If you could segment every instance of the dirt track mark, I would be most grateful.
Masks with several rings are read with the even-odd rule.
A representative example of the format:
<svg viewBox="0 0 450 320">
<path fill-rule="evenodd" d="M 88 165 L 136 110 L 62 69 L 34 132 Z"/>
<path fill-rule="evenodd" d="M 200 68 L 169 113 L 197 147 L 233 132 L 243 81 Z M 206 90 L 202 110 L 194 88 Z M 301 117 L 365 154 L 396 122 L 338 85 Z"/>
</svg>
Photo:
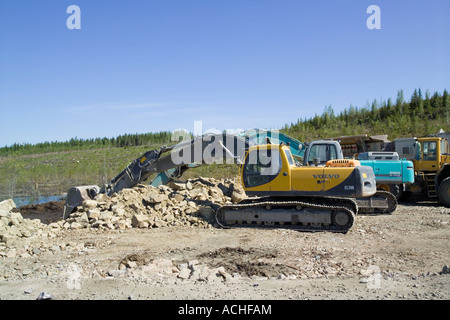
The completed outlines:
<svg viewBox="0 0 450 320">
<path fill-rule="evenodd" d="M 199 257 L 197 258 L 214 267 L 218 267 L 222 266 L 230 273 L 237 273 L 243 276 L 249 277 L 254 276 L 273 277 L 282 274 L 287 276 L 295 272 L 294 268 L 275 262 L 274 260 L 278 255 L 276 251 L 267 253 L 269 252 L 260 249 L 252 248 L 246 250 L 240 247 L 225 247 L 216 250 L 203 253 L 197 256 Z"/>
</svg>

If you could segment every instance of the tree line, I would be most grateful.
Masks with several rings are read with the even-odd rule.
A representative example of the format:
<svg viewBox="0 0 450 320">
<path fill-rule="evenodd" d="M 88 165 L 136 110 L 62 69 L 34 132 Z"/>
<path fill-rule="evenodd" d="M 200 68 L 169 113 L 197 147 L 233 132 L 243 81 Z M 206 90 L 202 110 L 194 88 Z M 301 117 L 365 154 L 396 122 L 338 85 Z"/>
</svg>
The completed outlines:
<svg viewBox="0 0 450 320">
<path fill-rule="evenodd" d="M 295 123 L 286 124 L 282 129 L 283 132 L 301 141 L 309 141 L 324 138 L 330 138 L 339 136 L 364 134 L 375 135 L 387 134 L 390 140 L 403 137 L 424 136 L 437 133 L 441 129 L 450 132 L 450 98 L 446 89 L 441 93 L 435 92 L 431 94 L 427 91 L 424 95 L 421 89 L 415 89 L 409 101 L 405 101 L 403 89 L 398 91 L 395 101 L 391 98 L 384 101 L 373 100 L 370 104 L 360 108 L 351 106 L 336 115 L 331 106 L 326 106 L 322 114 L 308 119 L 299 118 Z"/>
<path fill-rule="evenodd" d="M 10 146 L 7 146 L 0 148 L 0 156 L 22 155 L 31 154 L 66 151 L 108 148 L 115 148 L 150 145 L 159 145 L 169 143 L 172 135 L 171 131 L 162 131 L 156 133 L 130 134 L 126 134 L 111 138 L 104 137 L 100 138 L 81 139 L 76 137 L 66 141 L 61 142 L 57 141 L 32 144 L 27 143 L 21 144 L 16 143 Z"/>
</svg>

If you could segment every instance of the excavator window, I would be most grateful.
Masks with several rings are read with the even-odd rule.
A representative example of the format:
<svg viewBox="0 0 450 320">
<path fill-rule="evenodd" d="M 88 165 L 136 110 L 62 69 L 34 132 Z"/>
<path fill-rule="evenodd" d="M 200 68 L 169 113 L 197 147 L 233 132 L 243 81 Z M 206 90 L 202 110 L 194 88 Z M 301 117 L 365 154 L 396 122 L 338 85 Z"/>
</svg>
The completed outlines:
<svg viewBox="0 0 450 320">
<path fill-rule="evenodd" d="M 290 151 L 286 149 L 285 152 L 286 157 L 288 161 L 289 165 L 295 165 L 294 162 L 292 155 Z"/>
<path fill-rule="evenodd" d="M 337 153 L 336 148 L 334 145 L 326 144 L 316 144 L 311 147 L 308 158 L 308 164 L 311 165 L 314 163 L 314 159 L 318 159 L 320 164 L 324 165 L 328 160 L 332 160 L 337 159 Z"/>
<path fill-rule="evenodd" d="M 247 157 L 244 165 L 243 176 L 244 183 L 246 187 L 252 187 L 261 185 L 269 182 L 276 178 L 281 170 L 282 163 L 280 154 L 278 149 L 263 149 L 261 150 L 254 150 L 249 153 Z"/>
</svg>

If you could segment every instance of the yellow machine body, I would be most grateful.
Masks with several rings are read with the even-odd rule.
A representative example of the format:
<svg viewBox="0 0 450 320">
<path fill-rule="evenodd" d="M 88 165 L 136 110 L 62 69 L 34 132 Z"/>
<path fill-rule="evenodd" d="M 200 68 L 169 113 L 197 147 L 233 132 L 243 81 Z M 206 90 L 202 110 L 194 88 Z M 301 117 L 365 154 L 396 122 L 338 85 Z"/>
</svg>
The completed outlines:
<svg viewBox="0 0 450 320">
<path fill-rule="evenodd" d="M 248 195 L 263 196 L 342 196 L 347 197 L 370 196 L 376 193 L 375 177 L 372 168 L 361 166 L 356 161 L 351 164 L 338 162 L 316 167 L 311 166 L 297 167 L 287 146 L 283 145 L 267 144 L 250 147 L 247 153 L 244 164 L 242 165 L 240 174 L 245 191 Z"/>
</svg>

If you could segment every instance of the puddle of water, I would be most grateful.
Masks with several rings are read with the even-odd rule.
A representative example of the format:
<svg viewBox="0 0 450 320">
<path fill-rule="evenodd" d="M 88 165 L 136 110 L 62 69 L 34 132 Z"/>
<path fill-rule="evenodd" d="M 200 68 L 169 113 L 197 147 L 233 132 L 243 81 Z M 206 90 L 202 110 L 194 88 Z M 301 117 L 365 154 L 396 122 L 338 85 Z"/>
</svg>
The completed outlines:
<svg viewBox="0 0 450 320">
<path fill-rule="evenodd" d="M 29 205 L 45 203 L 52 201 L 60 201 L 65 199 L 62 195 L 52 195 L 54 196 L 49 196 L 29 197 L 30 196 L 14 197 L 13 200 L 18 208 L 25 205 Z"/>
</svg>

